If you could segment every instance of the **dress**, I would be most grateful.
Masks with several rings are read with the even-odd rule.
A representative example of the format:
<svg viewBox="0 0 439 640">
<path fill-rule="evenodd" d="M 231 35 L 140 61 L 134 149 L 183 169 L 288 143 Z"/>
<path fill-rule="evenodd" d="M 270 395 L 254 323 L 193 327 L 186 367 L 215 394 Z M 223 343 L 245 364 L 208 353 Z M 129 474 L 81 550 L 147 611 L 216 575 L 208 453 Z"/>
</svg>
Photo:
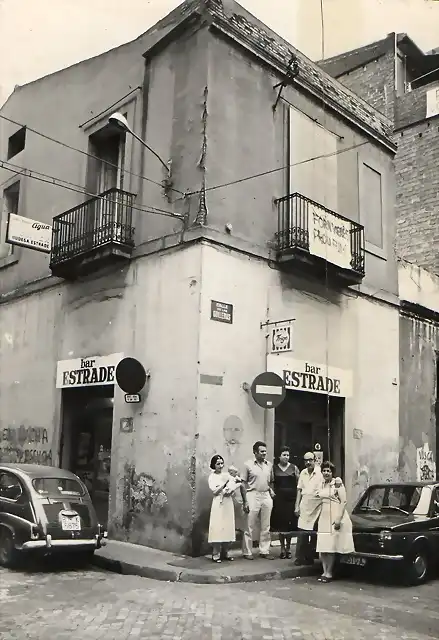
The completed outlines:
<svg viewBox="0 0 439 640">
<path fill-rule="evenodd" d="M 346 491 L 343 485 L 337 489 L 334 484 L 334 481 L 328 484 L 323 484 L 318 493 L 322 503 L 322 507 L 318 522 L 317 548 L 315 549 L 320 553 L 329 553 L 348 554 L 355 551 L 352 532 L 352 523 L 346 508 L 342 517 L 340 529 L 337 531 L 334 529 L 333 522 L 338 519 L 344 503 L 346 502 Z"/>
<path fill-rule="evenodd" d="M 299 472 L 296 466 L 290 463 L 284 471 L 278 464 L 273 465 L 274 486 L 275 496 L 273 502 L 273 509 L 271 514 L 270 529 L 273 532 L 289 535 L 297 531 L 297 518 L 294 513 L 296 497 L 297 497 L 297 483 Z"/>
<path fill-rule="evenodd" d="M 210 514 L 208 540 L 209 544 L 214 544 L 226 542 L 235 542 L 235 521 L 234 504 L 232 495 L 221 495 L 221 493 L 213 497 Z M 213 471 L 209 477 L 208 482 L 210 490 L 213 491 L 220 487 L 228 480 L 233 480 L 231 475 L 227 473 L 218 474 Z"/>
</svg>

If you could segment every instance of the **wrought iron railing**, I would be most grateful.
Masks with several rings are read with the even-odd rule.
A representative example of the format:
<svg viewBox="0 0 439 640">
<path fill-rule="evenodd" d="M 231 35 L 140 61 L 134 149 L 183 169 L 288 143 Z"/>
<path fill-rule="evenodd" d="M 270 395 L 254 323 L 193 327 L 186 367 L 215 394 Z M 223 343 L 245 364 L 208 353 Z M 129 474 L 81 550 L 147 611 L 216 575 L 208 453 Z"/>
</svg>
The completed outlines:
<svg viewBox="0 0 439 640">
<path fill-rule="evenodd" d="M 135 195 L 118 189 L 114 188 L 100 194 L 65 212 L 54 217 L 53 223 L 51 259 L 51 266 L 72 259 L 109 244 L 130 248 L 134 248 L 134 229 L 132 225 L 132 208 Z"/>
<path fill-rule="evenodd" d="M 350 220 L 313 201 L 298 193 L 294 193 L 276 200 L 278 211 L 278 231 L 276 235 L 277 249 L 280 254 L 290 253 L 297 249 L 314 254 L 313 241 L 317 235 L 318 245 L 324 247 L 327 242 L 326 250 L 315 254 L 331 262 L 331 256 L 335 256 L 337 252 L 337 244 L 348 258 L 348 263 L 344 266 L 360 275 L 365 276 L 365 251 L 364 228 L 361 224 Z M 315 218 L 319 221 L 318 229 L 315 223 Z M 335 262 L 340 266 L 342 262 Z"/>
</svg>

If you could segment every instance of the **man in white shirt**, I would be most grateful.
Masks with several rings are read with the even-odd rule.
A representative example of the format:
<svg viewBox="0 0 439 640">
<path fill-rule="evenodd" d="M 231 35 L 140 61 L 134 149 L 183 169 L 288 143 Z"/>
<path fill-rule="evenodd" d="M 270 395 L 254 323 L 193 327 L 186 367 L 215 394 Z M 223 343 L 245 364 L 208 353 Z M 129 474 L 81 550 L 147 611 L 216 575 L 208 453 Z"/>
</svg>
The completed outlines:
<svg viewBox="0 0 439 640">
<path fill-rule="evenodd" d="M 254 458 L 245 463 L 244 470 L 242 477 L 245 483 L 248 507 L 248 514 L 243 539 L 243 557 L 249 560 L 253 560 L 253 534 L 258 520 L 260 517 L 260 527 L 259 550 L 261 558 L 273 559 L 270 550 L 271 537 L 270 532 L 270 520 L 273 503 L 273 473 L 272 464 L 266 460 L 267 448 L 265 442 L 257 441 L 253 447 Z"/>
<path fill-rule="evenodd" d="M 297 487 L 297 494 L 295 510 L 295 514 L 299 517 L 298 524 L 299 533 L 297 542 L 295 564 L 298 565 L 310 565 L 314 564 L 315 548 L 315 534 L 313 534 L 314 528 L 320 513 L 321 503 L 315 494 L 322 486 L 323 478 L 319 467 L 316 463 L 314 454 L 308 451 L 304 456 L 305 467 L 300 474 Z"/>
</svg>

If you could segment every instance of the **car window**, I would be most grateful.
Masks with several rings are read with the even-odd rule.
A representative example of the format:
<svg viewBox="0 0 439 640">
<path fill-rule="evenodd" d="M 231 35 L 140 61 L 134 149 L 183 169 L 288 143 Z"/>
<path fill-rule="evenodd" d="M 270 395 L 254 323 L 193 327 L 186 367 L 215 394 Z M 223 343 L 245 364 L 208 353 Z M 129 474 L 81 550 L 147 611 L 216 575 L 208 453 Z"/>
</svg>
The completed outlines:
<svg viewBox="0 0 439 640">
<path fill-rule="evenodd" d="M 18 478 L 13 474 L 8 472 L 0 473 L 0 498 L 17 501 L 19 499 L 23 492 L 21 484 Z"/>
<path fill-rule="evenodd" d="M 391 485 L 383 487 L 371 487 L 368 489 L 358 505 L 358 510 L 363 511 L 382 511 L 387 510 L 402 511 L 410 513 L 414 512 L 421 498 L 422 490 L 421 486 L 413 486 Z"/>
<path fill-rule="evenodd" d="M 69 478 L 55 478 L 35 478 L 32 483 L 36 491 L 41 495 L 48 495 L 52 496 L 61 495 L 77 495 L 81 496 L 85 494 L 83 487 L 77 480 Z"/>
<path fill-rule="evenodd" d="M 432 503 L 433 516 L 438 517 L 439 517 L 439 488 L 435 488 L 433 492 Z"/>
</svg>

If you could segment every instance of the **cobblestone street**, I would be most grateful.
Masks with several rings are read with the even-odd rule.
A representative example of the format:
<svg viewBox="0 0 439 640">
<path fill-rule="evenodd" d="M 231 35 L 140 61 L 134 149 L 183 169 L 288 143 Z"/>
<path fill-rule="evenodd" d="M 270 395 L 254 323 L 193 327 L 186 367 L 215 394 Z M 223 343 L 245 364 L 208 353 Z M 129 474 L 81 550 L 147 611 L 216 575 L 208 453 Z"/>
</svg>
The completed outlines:
<svg viewBox="0 0 439 640">
<path fill-rule="evenodd" d="M 439 637 L 438 582 L 414 589 L 370 584 L 366 582 L 341 581 L 326 585 L 318 584 L 315 578 L 245 584 L 205 586 L 179 583 L 166 583 L 133 576 L 125 576 L 96 570 L 23 573 L 0 569 L 0 640 L 38 640 L 89 639 L 124 640 L 134 638 L 174 640 L 281 640 L 293 638 L 297 640 L 419 640 Z"/>
</svg>

